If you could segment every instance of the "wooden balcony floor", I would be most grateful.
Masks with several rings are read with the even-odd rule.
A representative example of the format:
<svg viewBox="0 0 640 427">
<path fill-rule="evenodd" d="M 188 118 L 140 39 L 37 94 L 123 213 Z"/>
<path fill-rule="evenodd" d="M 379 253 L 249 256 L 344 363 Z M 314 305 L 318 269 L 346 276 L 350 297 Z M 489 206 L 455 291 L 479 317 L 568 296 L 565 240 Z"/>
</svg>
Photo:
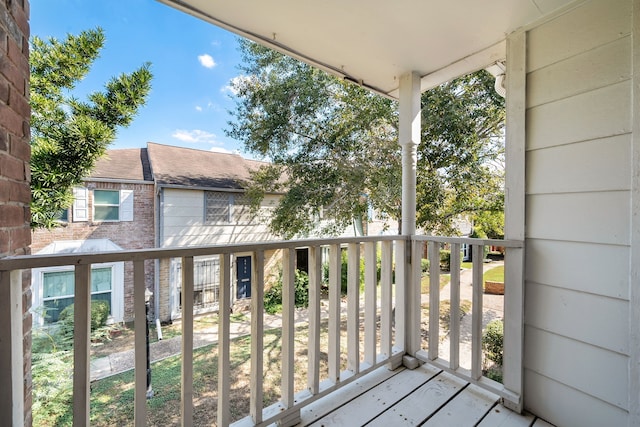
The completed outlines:
<svg viewBox="0 0 640 427">
<path fill-rule="evenodd" d="M 422 425 L 431 426 L 456 427 L 478 426 L 485 427 L 532 427 L 550 427 L 550 424 L 530 414 L 519 415 L 499 404 L 499 396 L 426 364 L 414 370 L 399 368 L 394 371 L 381 368 L 338 390 L 302 409 L 300 426 L 379 426 L 385 427 Z"/>
</svg>

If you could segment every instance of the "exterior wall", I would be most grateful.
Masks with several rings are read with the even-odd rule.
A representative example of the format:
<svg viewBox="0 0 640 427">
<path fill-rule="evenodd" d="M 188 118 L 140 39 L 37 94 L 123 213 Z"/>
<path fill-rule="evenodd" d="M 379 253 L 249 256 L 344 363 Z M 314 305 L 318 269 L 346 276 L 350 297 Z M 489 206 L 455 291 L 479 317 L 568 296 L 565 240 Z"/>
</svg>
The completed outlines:
<svg viewBox="0 0 640 427">
<path fill-rule="evenodd" d="M 154 187 L 153 183 L 145 184 L 138 184 L 103 182 L 87 182 L 84 186 L 90 189 L 133 190 L 133 221 L 93 222 L 93 204 L 92 191 L 88 191 L 88 201 L 89 221 L 74 221 L 74 211 L 70 209 L 69 222 L 51 230 L 36 229 L 32 235 L 32 252 L 36 253 L 54 241 L 97 239 L 108 239 L 124 249 L 138 249 L 151 248 L 155 247 L 154 214 Z M 125 263 L 124 270 L 124 321 L 133 321 L 133 263 Z M 153 261 L 146 261 L 145 266 L 146 287 L 150 290 L 154 290 L 154 265 Z"/>
<path fill-rule="evenodd" d="M 173 284 L 171 280 L 171 258 L 160 259 L 159 266 L 159 314 L 158 318 L 163 322 L 167 322 L 172 320 L 178 316 L 179 310 L 177 306 L 177 299 L 176 290 L 172 288 Z M 282 254 L 282 250 L 270 250 L 265 252 L 264 266 L 265 276 L 265 289 L 269 289 L 270 287 L 280 276 Z M 231 275 L 232 285 L 232 300 L 235 300 L 236 291 L 235 270 L 235 263 L 233 266 L 234 270 Z"/>
<path fill-rule="evenodd" d="M 6 256 L 28 254 L 30 242 L 30 189 L 29 185 L 30 135 L 29 120 L 30 114 L 28 85 L 29 81 L 28 48 L 29 26 L 29 0 L 0 1 L 0 248 L 0 258 Z M 32 424 L 31 414 L 32 392 L 31 367 L 31 304 L 30 277 L 26 273 L 23 279 L 22 295 L 24 391 L 24 423 L 28 426 Z M 3 343 L 9 333 L 10 323 L 3 313 L 1 326 L 7 330 L 2 333 Z M 8 406 L 2 405 L 3 417 L 9 417 L 10 410 Z M 7 366 L 3 351 L 2 356 L 2 371 L 5 376 Z M 3 394 L 3 399 L 11 405 L 11 397 Z"/>
<path fill-rule="evenodd" d="M 632 155 L 631 93 L 632 25 L 631 0 L 596 0 L 582 5 L 529 30 L 527 36 L 526 149 L 526 246 L 524 396 L 526 408 L 557 425 L 577 426 L 628 425 L 629 419 L 629 396 L 629 356 L 639 350 L 629 346 L 630 251 Z"/>
<path fill-rule="evenodd" d="M 165 187 L 162 191 L 161 247 L 210 245 L 270 240 L 275 239 L 268 231 L 266 222 L 255 222 L 246 225 L 240 224 L 222 224 L 208 225 L 204 223 L 204 191 L 196 190 L 170 189 Z M 266 207 L 275 205 L 275 198 L 267 197 L 262 204 Z"/>
</svg>

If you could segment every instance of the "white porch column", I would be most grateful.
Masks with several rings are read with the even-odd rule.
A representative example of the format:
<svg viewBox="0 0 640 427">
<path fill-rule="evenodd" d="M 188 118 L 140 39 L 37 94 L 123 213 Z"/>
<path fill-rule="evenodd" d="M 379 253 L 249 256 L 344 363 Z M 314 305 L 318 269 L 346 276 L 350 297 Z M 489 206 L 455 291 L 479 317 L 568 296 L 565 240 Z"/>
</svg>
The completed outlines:
<svg viewBox="0 0 640 427">
<path fill-rule="evenodd" d="M 399 90 L 399 142 L 402 148 L 402 212 L 401 231 L 403 235 L 415 235 L 416 224 L 416 181 L 417 147 L 420 141 L 421 125 L 421 109 L 420 76 L 414 71 L 401 76 Z"/>
<path fill-rule="evenodd" d="M 416 229 L 416 185 L 417 149 L 421 135 L 421 106 L 420 75 L 414 71 L 401 75 L 399 91 L 399 142 L 402 148 L 402 206 L 401 233 L 406 236 L 414 236 Z M 397 344 L 412 356 L 420 349 L 420 298 L 419 281 L 414 278 L 414 263 L 419 261 L 412 259 L 413 245 L 411 241 L 406 241 L 406 245 L 401 245 L 398 249 L 398 260 L 405 260 L 396 264 L 399 268 L 397 276 L 405 286 L 396 287 L 397 295 L 396 309 L 401 308 L 397 315 L 396 323 L 400 331 L 405 331 L 396 335 Z"/>
</svg>

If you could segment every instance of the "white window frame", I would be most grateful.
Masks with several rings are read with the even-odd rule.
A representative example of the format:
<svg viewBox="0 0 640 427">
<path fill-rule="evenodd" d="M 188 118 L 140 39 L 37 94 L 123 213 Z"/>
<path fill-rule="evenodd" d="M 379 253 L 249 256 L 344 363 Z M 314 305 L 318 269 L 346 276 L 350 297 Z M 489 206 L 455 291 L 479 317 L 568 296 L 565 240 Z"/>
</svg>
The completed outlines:
<svg viewBox="0 0 640 427">
<path fill-rule="evenodd" d="M 107 263 L 93 264 L 92 269 L 100 269 L 109 268 L 112 270 L 111 277 L 111 312 L 106 322 L 109 324 L 123 321 L 124 313 L 124 263 L 118 262 L 116 263 Z M 35 269 L 32 270 L 32 281 L 33 303 L 32 308 L 34 325 L 42 327 L 55 325 L 55 323 L 49 324 L 45 324 L 44 317 L 42 311 L 44 304 L 44 274 L 49 273 L 62 272 L 69 271 L 73 272 L 74 268 L 67 266 L 51 267 Z"/>
<path fill-rule="evenodd" d="M 94 222 L 120 222 L 133 221 L 133 190 L 122 190 L 101 188 L 93 190 L 93 198 L 92 215 Z M 96 220 L 95 217 L 96 206 L 101 207 L 118 207 L 118 219 L 106 220 Z M 95 191 L 118 192 L 118 204 L 96 204 L 95 199 Z"/>
</svg>

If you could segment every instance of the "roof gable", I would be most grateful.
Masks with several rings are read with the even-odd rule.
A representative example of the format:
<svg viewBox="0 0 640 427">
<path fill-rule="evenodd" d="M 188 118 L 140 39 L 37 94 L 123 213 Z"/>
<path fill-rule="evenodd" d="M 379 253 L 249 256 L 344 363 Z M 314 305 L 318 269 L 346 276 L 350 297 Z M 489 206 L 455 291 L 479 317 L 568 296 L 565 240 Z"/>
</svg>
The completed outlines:
<svg viewBox="0 0 640 427">
<path fill-rule="evenodd" d="M 214 152 L 152 143 L 148 143 L 148 150 L 151 167 L 156 184 L 167 186 L 176 186 L 224 189 L 242 189 L 245 183 L 250 177 L 250 171 L 255 170 L 266 163 L 243 158 L 237 154 L 218 153 Z"/>
</svg>

